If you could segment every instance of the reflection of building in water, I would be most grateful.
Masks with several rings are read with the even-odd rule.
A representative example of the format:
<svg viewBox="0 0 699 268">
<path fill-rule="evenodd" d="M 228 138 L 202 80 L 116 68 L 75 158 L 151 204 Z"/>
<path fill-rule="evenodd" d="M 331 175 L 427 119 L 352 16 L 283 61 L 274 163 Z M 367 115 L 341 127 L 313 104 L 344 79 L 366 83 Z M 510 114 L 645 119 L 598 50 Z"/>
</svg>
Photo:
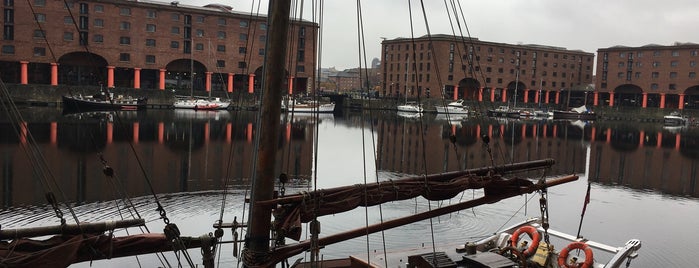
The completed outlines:
<svg viewBox="0 0 699 268">
<path fill-rule="evenodd" d="M 478 136 L 485 135 L 491 137 L 490 147 L 494 162 L 498 164 L 536 160 L 544 158 L 553 158 L 558 162 L 547 175 L 574 173 L 583 173 L 589 168 L 590 179 L 596 182 L 625 185 L 638 189 L 652 189 L 675 195 L 699 196 L 697 181 L 699 166 L 699 134 L 686 133 L 676 134 L 660 130 L 646 131 L 634 129 L 629 131 L 606 129 L 596 126 L 581 126 L 563 121 L 543 123 L 531 122 L 484 122 L 480 124 L 466 121 L 462 127 L 450 125 L 445 122 L 442 126 L 430 125 L 425 128 L 424 137 L 419 134 L 419 122 L 402 121 L 380 121 L 378 136 L 379 152 L 378 169 L 410 174 L 423 174 L 425 165 L 428 174 L 490 165 L 492 159 Z M 589 145 L 591 157 L 589 167 L 584 163 Z M 449 138 L 453 133 L 456 137 L 454 145 Z M 426 157 L 423 163 L 423 152 Z"/>
<path fill-rule="evenodd" d="M 143 177 L 145 173 L 152 182 L 157 193 L 170 193 L 188 191 L 213 190 L 223 189 L 228 178 L 229 187 L 248 184 L 252 171 L 251 166 L 254 149 L 254 125 L 251 117 L 239 117 L 234 120 L 196 120 L 190 119 L 161 121 L 161 117 L 155 116 L 151 119 L 125 121 L 119 124 L 101 120 L 92 120 L 88 122 L 76 122 L 74 118 L 67 121 L 27 123 L 23 128 L 25 133 L 30 132 L 34 136 L 50 170 L 68 199 L 79 202 L 87 202 L 119 198 L 116 193 L 107 190 L 112 188 L 112 182 L 103 174 L 99 154 L 102 154 L 108 165 L 115 169 L 116 175 L 131 196 L 147 195 L 151 193 Z M 11 135 L 9 131 L 0 137 L 0 158 L 3 164 L 0 168 L 0 193 L 3 207 L 21 204 L 45 204 L 44 188 L 33 171 L 36 167 L 21 150 L 21 143 L 26 143 L 28 139 Z M 310 179 L 314 138 L 313 124 L 294 123 L 283 126 L 278 145 L 278 165 L 275 173 L 285 172 L 292 178 Z M 0 124 L 3 129 L 12 129 L 8 123 Z M 138 157 L 139 163 L 134 155 L 134 150 Z"/>
<path fill-rule="evenodd" d="M 544 124 L 517 122 L 482 122 L 464 121 L 461 126 L 451 125 L 443 121 L 441 126 L 431 125 L 425 127 L 424 135 L 420 135 L 420 121 L 399 120 L 398 121 L 383 121 L 378 128 L 379 160 L 378 169 L 411 174 L 425 174 L 425 165 L 427 174 L 491 165 L 491 156 L 483 145 L 480 136 L 485 135 L 491 137 L 490 147 L 492 154 L 492 158 L 496 165 L 550 158 L 556 159 L 560 163 L 553 167 L 555 175 L 584 171 L 584 149 L 579 143 L 584 133 L 577 128 L 564 123 Z M 450 138 L 453 134 L 456 138 L 453 144 Z M 423 152 L 426 157 L 423 164 Z"/>
<path fill-rule="evenodd" d="M 624 185 L 637 189 L 653 189 L 673 195 L 699 197 L 699 190 L 697 184 L 697 176 L 699 176 L 699 133 L 678 134 L 666 132 L 648 133 L 634 129 L 629 130 L 606 130 L 604 135 L 608 138 L 603 142 L 595 142 L 592 147 L 591 168 L 590 180 L 607 184 Z"/>
</svg>

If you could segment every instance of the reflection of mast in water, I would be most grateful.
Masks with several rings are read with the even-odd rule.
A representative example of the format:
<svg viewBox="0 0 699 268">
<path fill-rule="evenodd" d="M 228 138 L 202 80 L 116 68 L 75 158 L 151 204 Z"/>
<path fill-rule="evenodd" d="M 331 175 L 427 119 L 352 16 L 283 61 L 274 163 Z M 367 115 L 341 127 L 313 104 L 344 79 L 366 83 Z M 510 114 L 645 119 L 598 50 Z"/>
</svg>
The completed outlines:
<svg viewBox="0 0 699 268">
<path fill-rule="evenodd" d="M 591 148 L 589 143 L 587 143 L 586 146 L 586 152 L 585 167 L 585 171 L 584 175 L 588 180 L 589 182 L 590 163 L 591 155 Z"/>
</svg>

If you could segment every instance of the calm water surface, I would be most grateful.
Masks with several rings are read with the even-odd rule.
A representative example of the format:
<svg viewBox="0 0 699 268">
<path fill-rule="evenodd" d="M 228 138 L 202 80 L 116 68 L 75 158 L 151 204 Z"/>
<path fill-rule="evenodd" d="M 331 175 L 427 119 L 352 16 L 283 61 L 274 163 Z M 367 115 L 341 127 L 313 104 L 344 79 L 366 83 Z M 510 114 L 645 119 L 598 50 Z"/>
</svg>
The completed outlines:
<svg viewBox="0 0 699 268">
<path fill-rule="evenodd" d="M 393 179 L 409 174 L 435 173 L 518 161 L 552 158 L 558 163 L 544 174 L 532 172 L 519 175 L 533 179 L 575 173 L 581 176 L 580 180 L 549 189 L 551 228 L 573 234 L 577 232 L 587 182 L 592 182 L 591 201 L 586 211 L 581 234 L 588 239 L 620 246 L 633 237 L 644 242 L 639 257 L 631 263 L 631 267 L 695 267 L 699 260 L 696 251 L 699 247 L 693 231 L 699 224 L 699 190 L 697 186 L 699 131 L 691 129 L 665 129 L 661 126 L 602 122 L 590 123 L 559 121 L 500 121 L 477 117 L 449 121 L 444 118 L 426 115 L 421 118 L 402 117 L 390 112 L 376 113 L 364 116 L 349 113 L 317 118 L 296 116 L 282 124 L 277 171 L 288 173 L 295 179 L 285 190 L 293 192 Z M 156 110 L 102 114 L 61 115 L 60 110 L 46 108 L 29 108 L 22 110 L 26 121 L 19 133 L 32 133 L 61 191 L 58 199 L 72 203 L 79 221 L 98 221 L 119 219 L 128 213 L 120 200 L 121 188 L 127 193 L 152 232 L 160 232 L 164 224 L 155 211 L 155 203 L 144 177 L 149 177 L 171 222 L 176 223 L 184 236 L 197 236 L 213 231 L 212 224 L 219 219 L 224 188 L 227 193 L 223 221 L 245 220 L 247 209 L 243 201 L 247 194 L 256 133 L 254 113 L 244 112 L 205 112 Z M 540 215 L 537 195 L 526 195 L 390 230 L 385 232 L 328 246 L 320 252 L 327 259 L 377 250 L 416 247 L 433 243 L 460 243 L 475 240 L 524 219 Z M 4 228 L 51 225 L 59 223 L 51 207 L 44 202 L 44 186 L 32 171 L 36 165 L 28 159 L 21 149 L 28 136 L 14 134 L 7 119 L 1 118 L 0 150 L 2 182 L 0 224 Z M 475 190 L 442 202 L 427 202 L 421 199 L 402 201 L 320 218 L 322 234 L 332 234 L 391 219 L 481 196 L 483 191 Z M 146 267 L 162 265 L 154 256 L 94 262 L 97 267 L 137 266 L 139 261 Z M 235 265 L 239 261 L 232 256 L 232 245 L 222 246 L 218 259 L 222 267 Z M 119 183 L 102 176 L 100 156 L 115 169 Z M 479 134 L 489 135 L 491 156 L 478 138 Z M 198 250 L 191 250 L 194 260 L 200 263 Z M 172 265 L 177 260 L 171 253 L 166 255 Z M 606 260 L 606 254 L 595 252 L 597 258 Z M 70 223 L 72 219 L 66 208 L 62 207 Z M 231 240 L 233 236 L 227 231 L 224 239 Z M 74 267 L 87 267 L 90 263 L 80 263 Z"/>
</svg>

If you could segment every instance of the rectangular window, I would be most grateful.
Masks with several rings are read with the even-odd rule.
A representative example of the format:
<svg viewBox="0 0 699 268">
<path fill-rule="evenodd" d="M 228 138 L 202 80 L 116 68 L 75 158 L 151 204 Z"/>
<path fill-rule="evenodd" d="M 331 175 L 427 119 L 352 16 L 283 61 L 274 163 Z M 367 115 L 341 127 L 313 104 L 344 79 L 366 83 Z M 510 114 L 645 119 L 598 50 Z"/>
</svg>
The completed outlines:
<svg viewBox="0 0 699 268">
<path fill-rule="evenodd" d="M 217 25 L 224 26 L 228 23 L 227 22 L 225 18 L 218 18 L 217 23 L 219 24 Z"/>
<path fill-rule="evenodd" d="M 130 54 L 128 53 L 120 53 L 119 56 L 119 60 L 123 62 L 127 62 L 130 61 Z"/>
<path fill-rule="evenodd" d="M 651 89 L 653 90 L 657 90 L 659 87 L 660 86 L 656 83 L 652 83 L 651 85 Z"/>
<path fill-rule="evenodd" d="M 205 19 L 205 17 L 203 16 L 197 16 L 196 18 L 196 22 L 199 23 L 204 23 Z"/>
<path fill-rule="evenodd" d="M 220 68 L 224 68 L 225 66 L 225 60 L 217 60 L 216 65 L 216 67 Z"/>
<path fill-rule="evenodd" d="M 156 40 L 154 39 L 146 39 L 146 46 L 149 47 L 155 47 L 156 45 Z"/>
<path fill-rule="evenodd" d="M 94 22 L 94 26 L 97 27 L 101 28 L 104 27 L 104 20 L 102 19 L 95 19 Z"/>
<path fill-rule="evenodd" d="M 265 55 L 265 49 L 261 48 L 260 50 L 259 48 L 258 55 Z"/>
<path fill-rule="evenodd" d="M 130 37 L 120 37 L 120 44 L 123 45 L 129 45 L 130 43 Z"/>
<path fill-rule="evenodd" d="M 148 64 L 155 64 L 156 60 L 156 56 L 154 55 L 146 55 L 145 62 Z"/>
<path fill-rule="evenodd" d="M 171 29 L 171 33 L 174 34 L 180 34 L 180 28 L 178 27 L 172 27 Z"/>
<path fill-rule="evenodd" d="M 14 6 L 14 0 L 5 0 L 4 3 L 4 4 L 6 7 L 10 7 Z"/>
<path fill-rule="evenodd" d="M 697 56 L 699 55 L 699 51 L 697 50 L 692 50 L 690 53 L 691 56 Z"/>
<path fill-rule="evenodd" d="M 246 47 L 239 47 L 239 54 L 246 54 Z"/>
<path fill-rule="evenodd" d="M 195 46 L 195 50 L 199 51 L 203 51 L 204 47 L 203 43 L 196 43 Z"/>
<path fill-rule="evenodd" d="M 95 34 L 97 35 L 93 35 L 93 42 L 96 43 L 103 43 L 104 40 L 103 35 L 99 34 Z"/>
<path fill-rule="evenodd" d="M 4 22 L 7 23 L 14 23 L 14 10 L 12 9 L 4 9 Z"/>
<path fill-rule="evenodd" d="M 131 9 L 129 8 L 124 7 L 120 8 L 120 15 L 125 16 L 130 16 L 131 14 Z"/>
<path fill-rule="evenodd" d="M 154 24 L 147 24 L 146 27 L 146 32 L 156 32 L 156 25 Z"/>
<path fill-rule="evenodd" d="M 197 29 L 196 32 L 196 37 L 203 37 L 204 35 L 204 30 L 200 29 Z"/>
<path fill-rule="evenodd" d="M 297 53 L 297 61 L 300 62 L 304 62 L 305 60 L 305 51 L 303 50 L 299 50 Z"/>
<path fill-rule="evenodd" d="M 305 72 L 305 66 L 303 65 L 297 65 L 296 70 L 296 71 L 301 73 Z"/>
<path fill-rule="evenodd" d="M 241 28 L 245 28 L 249 27 L 249 22 L 245 20 L 241 20 L 239 24 Z"/>
<path fill-rule="evenodd" d="M 63 23 L 67 25 L 71 25 L 73 24 L 73 20 L 72 17 L 68 16 L 64 16 L 63 21 L 65 22 Z"/>
<path fill-rule="evenodd" d="M 678 61 L 671 61 L 671 67 L 676 67 L 680 64 L 679 63 Z"/>
<path fill-rule="evenodd" d="M 104 11 L 104 6 L 102 5 L 95 5 L 94 7 L 94 11 L 98 13 L 103 13 Z"/>
<path fill-rule="evenodd" d="M 46 48 L 42 47 L 34 47 L 33 51 L 33 55 L 36 56 L 46 56 Z"/>
<path fill-rule="evenodd" d="M 246 68 L 247 66 L 246 62 L 242 61 L 241 61 L 239 62 L 238 63 L 238 68 Z"/>
<path fill-rule="evenodd" d="M 695 78 L 696 76 L 696 72 L 689 72 L 689 78 Z"/>
<path fill-rule="evenodd" d="M 246 41 L 247 39 L 247 34 L 242 33 L 240 34 L 239 35 L 239 40 L 242 41 Z"/>
<path fill-rule="evenodd" d="M 220 52 L 225 52 L 226 50 L 226 46 L 224 45 L 217 45 L 217 51 Z"/>
<path fill-rule="evenodd" d="M 171 41 L 171 43 L 170 47 L 173 48 L 179 48 L 179 42 L 177 41 Z"/>
<path fill-rule="evenodd" d="M 671 54 L 673 57 L 678 57 L 680 55 L 679 51 L 672 51 Z"/>
<path fill-rule="evenodd" d="M 89 12 L 88 4 L 86 3 L 80 3 L 79 6 L 79 12 L 81 15 L 85 15 L 89 13 L 88 10 Z"/>
<path fill-rule="evenodd" d="M 46 15 L 41 13 L 36 13 L 35 17 L 36 21 L 37 22 L 41 23 L 46 22 Z"/>
<path fill-rule="evenodd" d="M 217 34 L 217 38 L 220 39 L 225 39 L 226 37 L 226 32 L 222 31 L 218 31 Z"/>
<path fill-rule="evenodd" d="M 261 23 L 260 25 L 260 29 L 263 30 L 267 30 L 267 24 L 265 23 Z"/>
<path fill-rule="evenodd" d="M 79 32 L 79 43 L 82 47 L 83 46 L 88 44 L 88 32 Z"/>
<path fill-rule="evenodd" d="M 15 47 L 12 45 L 3 45 L 2 48 L 2 54 L 15 54 Z"/>
<path fill-rule="evenodd" d="M 79 21 L 79 29 L 82 30 L 88 30 L 88 28 L 89 20 L 87 16 L 80 16 Z"/>
<path fill-rule="evenodd" d="M 120 25 L 120 30 L 130 30 L 130 23 L 128 22 L 121 22 Z"/>
<path fill-rule="evenodd" d="M 74 36 L 73 32 L 64 32 L 63 37 L 64 40 L 66 41 L 70 41 L 74 40 Z"/>
<path fill-rule="evenodd" d="M 183 42 L 183 52 L 186 54 L 191 54 L 192 48 L 192 42 L 191 40 L 187 40 Z"/>
<path fill-rule="evenodd" d="M 659 72 L 652 72 L 652 73 L 651 77 L 654 78 L 654 79 L 659 77 Z"/>
<path fill-rule="evenodd" d="M 676 84 L 669 84 L 669 89 L 672 90 L 676 90 Z"/>
<path fill-rule="evenodd" d="M 157 18 L 157 11 L 153 10 L 147 10 L 146 13 L 146 18 L 150 18 L 152 19 Z"/>
<path fill-rule="evenodd" d="M 35 0 L 34 2 L 34 6 L 38 6 L 37 7 L 41 6 L 45 6 L 46 4 L 46 0 Z"/>
<path fill-rule="evenodd" d="M 184 18 L 184 24 L 187 25 L 191 25 L 192 23 L 192 19 L 191 15 L 185 15 Z"/>
<path fill-rule="evenodd" d="M 670 72 L 670 78 L 676 78 L 677 76 L 677 72 Z"/>
<path fill-rule="evenodd" d="M 659 67 L 660 66 L 660 62 L 655 61 L 655 62 L 652 63 L 652 66 L 655 67 Z"/>
<path fill-rule="evenodd" d="M 262 35 L 259 37 L 259 41 L 264 43 L 265 41 L 266 43 L 266 35 Z"/>
</svg>

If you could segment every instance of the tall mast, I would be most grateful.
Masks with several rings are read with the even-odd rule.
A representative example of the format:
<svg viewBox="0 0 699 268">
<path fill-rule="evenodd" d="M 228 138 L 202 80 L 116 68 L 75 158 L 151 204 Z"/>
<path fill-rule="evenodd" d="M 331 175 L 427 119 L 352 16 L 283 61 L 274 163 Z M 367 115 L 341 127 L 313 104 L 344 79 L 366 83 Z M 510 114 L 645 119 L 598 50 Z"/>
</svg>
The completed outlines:
<svg viewBox="0 0 699 268">
<path fill-rule="evenodd" d="M 246 267 L 256 266 L 269 256 L 271 220 L 271 208 L 262 206 L 257 202 L 272 200 L 274 189 L 274 173 L 278 139 L 280 128 L 281 100 L 285 69 L 285 60 L 289 27 L 290 1 L 280 0 L 273 0 L 269 2 L 267 50 L 264 66 L 262 89 L 262 104 L 257 158 L 251 194 L 251 207 L 249 215 L 249 228 L 245 240 L 244 263 Z"/>
</svg>

